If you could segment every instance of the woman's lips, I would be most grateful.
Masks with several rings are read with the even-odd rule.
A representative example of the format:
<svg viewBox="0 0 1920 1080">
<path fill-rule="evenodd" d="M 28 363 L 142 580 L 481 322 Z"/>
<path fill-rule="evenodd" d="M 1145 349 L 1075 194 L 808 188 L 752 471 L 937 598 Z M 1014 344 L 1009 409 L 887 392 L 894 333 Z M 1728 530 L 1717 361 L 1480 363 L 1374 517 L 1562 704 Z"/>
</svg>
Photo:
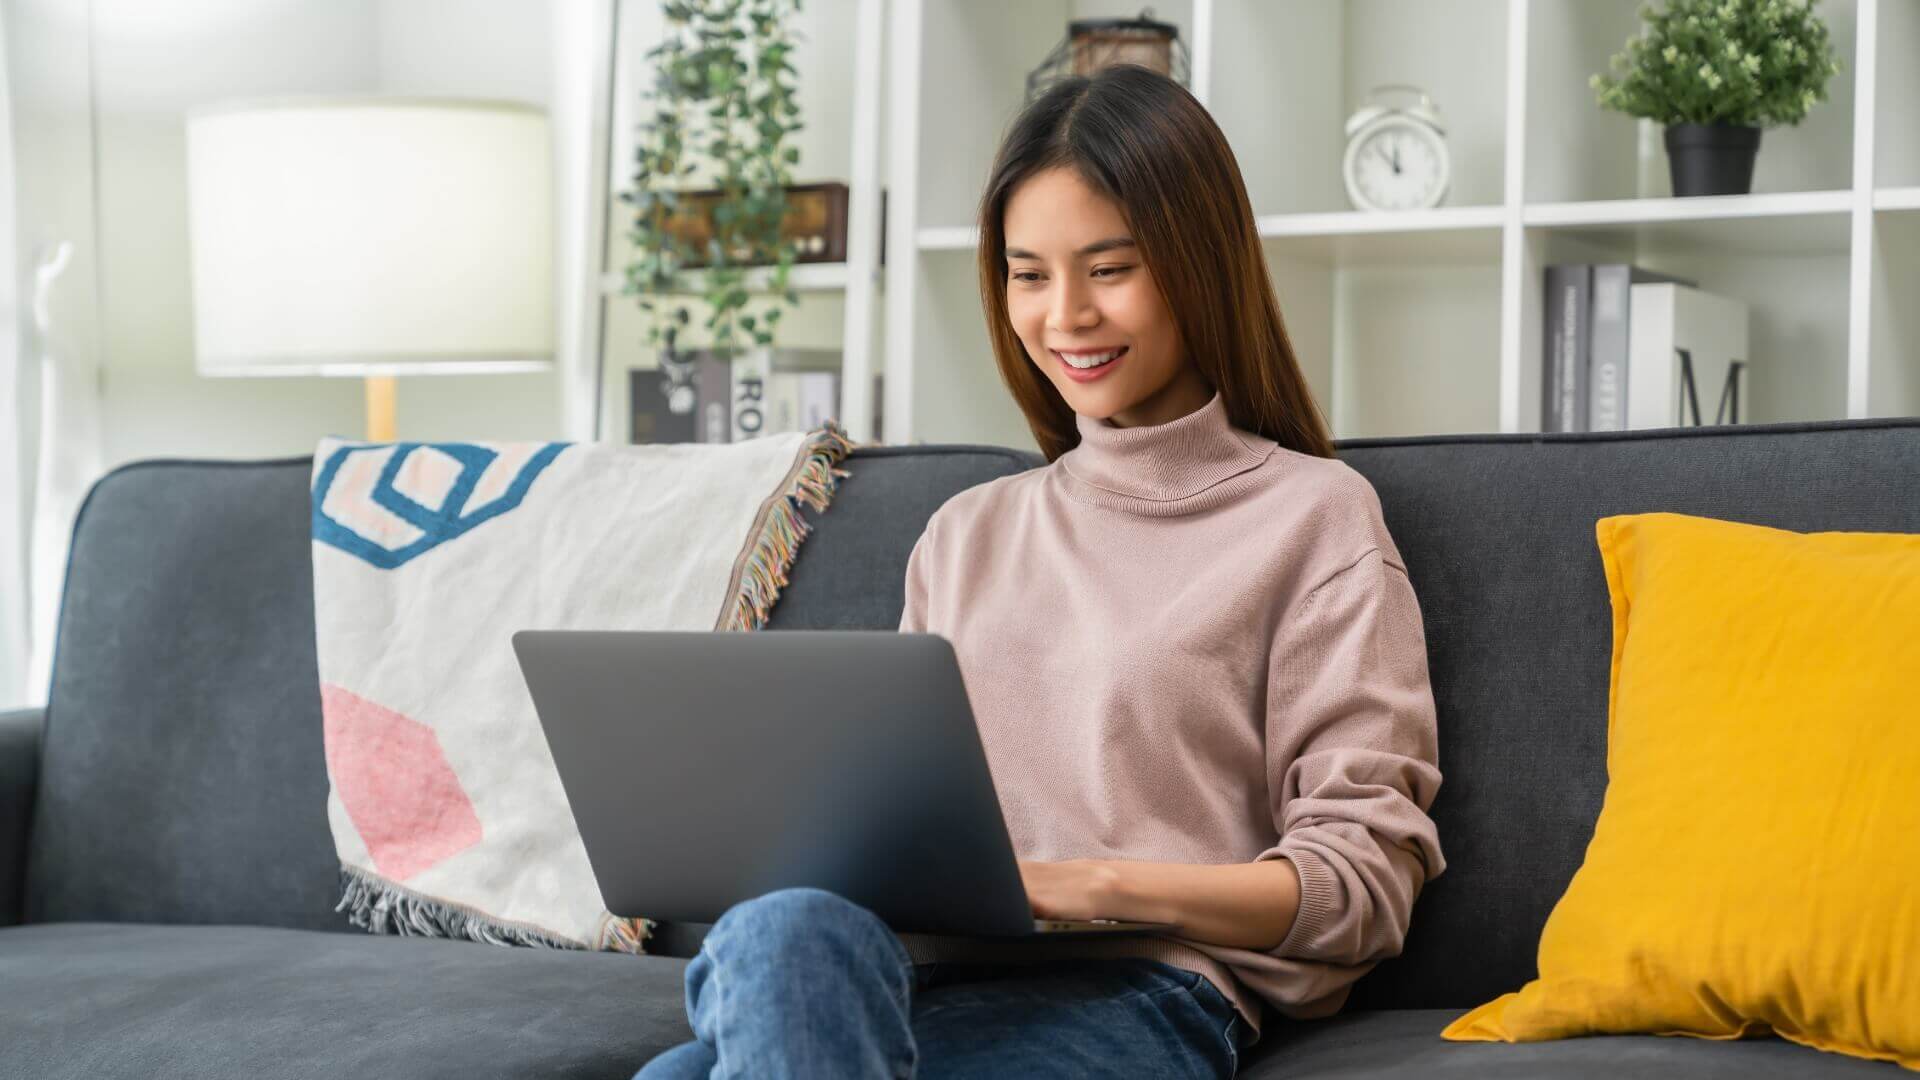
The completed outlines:
<svg viewBox="0 0 1920 1080">
<path fill-rule="evenodd" d="M 1088 382 L 1101 378 L 1121 364 L 1130 351 L 1130 347 L 1122 347 L 1120 354 L 1110 361 L 1098 367 L 1085 370 L 1072 366 L 1059 351 L 1050 350 L 1067 376 L 1075 381 Z"/>
</svg>

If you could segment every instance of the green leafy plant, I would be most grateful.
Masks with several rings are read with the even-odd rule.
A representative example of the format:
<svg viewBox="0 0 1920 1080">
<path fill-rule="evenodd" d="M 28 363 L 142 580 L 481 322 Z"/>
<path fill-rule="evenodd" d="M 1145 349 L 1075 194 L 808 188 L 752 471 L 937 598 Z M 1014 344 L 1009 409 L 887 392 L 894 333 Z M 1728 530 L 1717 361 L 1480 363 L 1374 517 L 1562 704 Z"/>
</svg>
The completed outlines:
<svg viewBox="0 0 1920 1080">
<path fill-rule="evenodd" d="M 691 319 L 691 307 L 678 297 L 702 297 L 712 309 L 706 322 L 716 349 L 735 347 L 738 328 L 759 345 L 772 345 L 783 303 L 797 306 L 799 297 L 788 285 L 796 245 L 782 241 L 779 229 L 786 210 L 785 188 L 800 154 L 785 138 L 802 129 L 792 83 L 794 34 L 790 23 L 802 0 L 664 0 L 665 38 L 645 55 L 652 63 L 651 118 L 641 124 L 631 188 L 618 196 L 634 208 L 629 236 L 638 254 L 625 269 L 625 295 L 638 295 L 648 318 L 648 344 L 663 342 L 670 356 Z M 704 252 L 708 265 L 689 272 L 697 253 L 667 225 L 683 209 L 679 194 L 691 187 L 719 188 L 724 194 L 712 208 L 713 233 Z M 747 311 L 757 289 L 748 289 L 747 268 L 772 266 L 764 291 L 776 297 L 756 315 Z M 704 164 L 714 179 L 702 185 L 690 180 Z"/>
<path fill-rule="evenodd" d="M 1659 12 L 1644 4 L 1639 10 L 1644 32 L 1627 40 L 1625 50 L 1611 58 L 1611 75 L 1593 75 L 1590 81 L 1600 106 L 1669 125 L 1682 123 L 1763 127 L 1798 124 L 1816 102 L 1827 100 L 1826 82 L 1841 69 L 1830 45 L 1828 29 L 1814 9 L 1819 0 L 1672 0 Z"/>
</svg>

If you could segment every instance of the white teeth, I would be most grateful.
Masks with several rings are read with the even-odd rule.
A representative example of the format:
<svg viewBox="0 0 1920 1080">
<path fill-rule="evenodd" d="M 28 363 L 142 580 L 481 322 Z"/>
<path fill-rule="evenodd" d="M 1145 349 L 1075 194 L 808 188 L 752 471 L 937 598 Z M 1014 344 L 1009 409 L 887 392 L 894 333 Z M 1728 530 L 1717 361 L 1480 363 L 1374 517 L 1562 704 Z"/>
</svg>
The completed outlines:
<svg viewBox="0 0 1920 1080">
<path fill-rule="evenodd" d="M 1113 350 L 1108 352 L 1081 356 L 1064 353 L 1060 354 L 1070 365 L 1078 369 L 1088 369 L 1103 365 L 1118 356 L 1122 350 Z"/>
</svg>

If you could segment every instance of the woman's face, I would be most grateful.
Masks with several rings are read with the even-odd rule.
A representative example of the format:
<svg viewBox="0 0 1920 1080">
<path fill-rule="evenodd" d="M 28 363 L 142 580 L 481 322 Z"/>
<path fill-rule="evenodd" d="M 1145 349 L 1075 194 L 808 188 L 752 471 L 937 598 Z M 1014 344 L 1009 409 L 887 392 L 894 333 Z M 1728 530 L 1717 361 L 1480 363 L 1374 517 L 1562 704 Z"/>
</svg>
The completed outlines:
<svg viewBox="0 0 1920 1080">
<path fill-rule="evenodd" d="M 1119 206 L 1087 186 L 1072 169 L 1056 168 L 1030 176 L 1010 196 L 1004 214 L 1008 316 L 1028 355 L 1076 413 L 1124 427 L 1164 423 L 1193 412 L 1211 399 L 1214 390 L 1190 362 L 1161 292 L 1140 256 Z M 1101 354 L 1124 349 L 1116 359 L 1085 371 L 1071 366 L 1065 354 Z"/>
</svg>

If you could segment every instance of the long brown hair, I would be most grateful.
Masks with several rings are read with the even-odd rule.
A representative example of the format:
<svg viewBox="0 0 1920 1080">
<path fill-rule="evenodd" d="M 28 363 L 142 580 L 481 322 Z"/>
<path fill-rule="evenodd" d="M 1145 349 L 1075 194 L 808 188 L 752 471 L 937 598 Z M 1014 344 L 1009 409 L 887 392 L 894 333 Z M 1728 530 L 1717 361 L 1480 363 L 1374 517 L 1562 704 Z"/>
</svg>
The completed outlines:
<svg viewBox="0 0 1920 1080">
<path fill-rule="evenodd" d="M 1054 167 L 1071 167 L 1085 183 L 1120 206 L 1141 255 L 1168 306 L 1190 359 L 1221 395 L 1231 424 L 1304 454 L 1335 457 L 1326 423 L 1300 369 L 1275 296 L 1244 182 L 1228 143 L 1207 110 L 1178 82 L 1139 65 L 1123 64 L 1058 82 L 1021 111 L 1002 141 L 980 204 L 978 263 L 983 306 L 997 365 L 1047 460 L 1053 461 L 1080 442 L 1075 415 L 1050 381 L 1034 366 L 1008 318 L 1004 211 L 1011 194 L 1027 177 Z"/>
</svg>

